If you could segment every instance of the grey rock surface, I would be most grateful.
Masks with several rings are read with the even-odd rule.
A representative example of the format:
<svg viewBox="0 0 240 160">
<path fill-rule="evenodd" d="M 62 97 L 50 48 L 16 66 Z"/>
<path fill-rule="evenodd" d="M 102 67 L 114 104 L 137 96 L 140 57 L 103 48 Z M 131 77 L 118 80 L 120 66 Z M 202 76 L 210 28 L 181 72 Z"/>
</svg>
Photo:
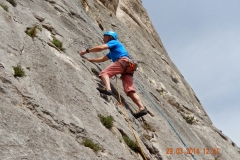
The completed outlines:
<svg viewBox="0 0 240 160">
<path fill-rule="evenodd" d="M 131 114 L 137 110 L 137 106 L 124 94 L 120 81 L 118 81 L 123 102 L 135 133 L 147 158 L 153 160 L 190 160 L 194 158 L 186 151 L 193 151 L 195 159 L 202 160 L 240 160 L 239 148 L 223 133 L 214 126 L 194 92 L 169 57 L 140 0 L 44 0 L 25 0 L 11 1 L 14 5 L 10 4 L 9 1 L 0 0 L 0 2 L 8 6 L 8 12 L 0 7 L 0 134 L 0 160 L 22 159 L 35 160 L 109 160 L 127 160 L 144 159 L 141 154 L 130 149 L 123 140 L 121 136 L 126 135 L 134 141 L 134 136 L 123 113 L 125 113 L 118 104 L 115 80 L 112 80 L 112 89 L 116 95 L 108 97 L 99 94 L 95 88 L 102 85 L 101 80 L 92 72 L 92 68 L 99 72 L 112 62 L 107 62 L 100 64 L 89 62 L 79 56 L 79 51 L 103 43 L 101 38 L 103 31 L 114 30 L 119 34 L 120 40 L 126 47 L 130 54 L 139 61 L 139 70 L 135 74 L 135 84 L 136 90 L 145 105 L 154 116 L 148 115 L 136 120 Z M 114 127 L 108 130 L 99 120 L 98 114 L 106 116 L 111 115 L 114 119 Z M 87 138 L 101 146 L 101 151 L 95 152 L 82 144 Z M 21 66 L 27 76 L 21 77 L 14 76 L 13 66 Z M 54 37 L 61 41 L 65 50 L 57 47 L 51 43 Z M 108 52 L 89 53 L 86 57 L 100 57 Z M 32 37 L 26 34 L 32 31 Z M 144 125 L 148 124 L 150 128 L 146 129 Z"/>
</svg>

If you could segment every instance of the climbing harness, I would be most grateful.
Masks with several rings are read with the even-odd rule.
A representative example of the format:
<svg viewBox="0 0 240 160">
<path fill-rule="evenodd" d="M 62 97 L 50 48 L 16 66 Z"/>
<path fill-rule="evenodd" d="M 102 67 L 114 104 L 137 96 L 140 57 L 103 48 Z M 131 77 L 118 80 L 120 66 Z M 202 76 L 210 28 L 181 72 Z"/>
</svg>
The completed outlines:
<svg viewBox="0 0 240 160">
<path fill-rule="evenodd" d="M 127 72 L 128 67 L 132 69 L 130 70 L 137 71 L 138 69 L 138 62 L 130 56 L 128 59 L 127 64 L 126 64 L 120 60 L 118 62 L 124 67 L 124 71 L 123 74 L 125 74 L 126 70 Z"/>
<path fill-rule="evenodd" d="M 122 103 L 121 98 L 120 92 L 119 89 L 117 79 L 118 79 L 116 76 L 116 85 L 118 93 L 119 103 L 119 104 L 121 107 L 124 113 L 126 119 L 133 134 L 137 143 L 144 158 L 144 160 L 147 160 L 146 156 L 140 144 L 140 142 L 139 142 L 137 137 L 134 131 L 130 121 L 127 114 L 125 109 Z"/>
</svg>

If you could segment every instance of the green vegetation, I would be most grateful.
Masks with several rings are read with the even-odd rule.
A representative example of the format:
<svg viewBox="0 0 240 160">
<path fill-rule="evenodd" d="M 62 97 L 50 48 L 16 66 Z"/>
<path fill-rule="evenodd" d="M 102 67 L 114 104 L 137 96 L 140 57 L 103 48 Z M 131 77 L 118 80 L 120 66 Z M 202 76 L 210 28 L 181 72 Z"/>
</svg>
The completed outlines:
<svg viewBox="0 0 240 160">
<path fill-rule="evenodd" d="M 103 125 L 107 128 L 109 129 L 113 127 L 113 120 L 114 120 L 112 116 L 109 116 L 105 117 L 101 115 L 99 115 L 100 120 Z"/>
<path fill-rule="evenodd" d="M 144 122 L 143 126 L 142 126 L 144 130 L 154 131 L 153 132 L 155 131 L 151 125 L 146 122 Z"/>
<path fill-rule="evenodd" d="M 187 115 L 189 116 L 183 117 L 186 121 L 187 123 L 192 124 L 194 123 L 194 116 L 193 116 Z"/>
<path fill-rule="evenodd" d="M 53 38 L 52 43 L 58 48 L 62 51 L 65 51 L 67 49 L 63 48 L 62 42 L 57 39 L 57 38 L 53 36 Z"/>
<path fill-rule="evenodd" d="M 25 32 L 26 34 L 33 38 L 36 36 L 37 32 L 37 26 L 33 26 L 32 28 L 27 28 L 27 30 Z"/>
<path fill-rule="evenodd" d="M 38 26 L 37 29 L 42 32 L 42 27 L 40 26 Z"/>
<path fill-rule="evenodd" d="M 149 142 L 151 140 L 151 136 L 147 135 L 148 134 L 143 134 L 142 137 L 143 138 L 148 140 Z"/>
<path fill-rule="evenodd" d="M 163 89 L 159 90 L 161 89 L 156 89 L 157 93 L 158 91 L 160 95 L 163 96 L 164 94 L 164 90 Z"/>
<path fill-rule="evenodd" d="M 30 67 L 26 67 L 26 69 L 30 70 Z"/>
<path fill-rule="evenodd" d="M 94 152 L 97 152 L 102 149 L 101 148 L 98 144 L 96 144 L 90 140 L 88 139 L 86 139 L 83 144 L 86 148 L 87 147 L 91 148 Z"/>
<path fill-rule="evenodd" d="M 96 69 L 95 68 L 91 68 L 91 71 L 96 75 L 98 75 L 98 73 Z"/>
<path fill-rule="evenodd" d="M 118 109 L 119 114 L 123 115 L 123 112 L 119 110 Z"/>
<path fill-rule="evenodd" d="M 4 10 L 8 12 L 8 7 L 5 5 L 1 3 L 0 4 L 0 5 Z"/>
<path fill-rule="evenodd" d="M 87 0 L 82 0 L 82 4 L 86 4 L 87 2 Z"/>
<path fill-rule="evenodd" d="M 14 73 L 14 77 L 22 77 L 26 76 L 24 71 L 20 65 L 16 65 L 18 66 L 13 66 Z"/>
<path fill-rule="evenodd" d="M 129 137 L 125 136 L 123 136 L 123 139 L 125 142 L 129 147 L 130 148 L 134 151 L 136 152 L 140 152 L 140 149 L 136 142 L 132 141 Z"/>
</svg>

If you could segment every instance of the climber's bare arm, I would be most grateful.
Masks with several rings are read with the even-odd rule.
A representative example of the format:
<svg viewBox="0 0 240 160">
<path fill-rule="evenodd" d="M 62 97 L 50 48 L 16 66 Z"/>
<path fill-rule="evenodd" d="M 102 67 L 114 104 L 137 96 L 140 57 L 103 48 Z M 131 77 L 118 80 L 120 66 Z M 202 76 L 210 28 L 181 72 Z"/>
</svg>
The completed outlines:
<svg viewBox="0 0 240 160">
<path fill-rule="evenodd" d="M 109 48 L 107 44 L 101 44 L 103 45 L 99 45 L 92 48 L 90 48 L 86 50 L 84 50 L 80 52 L 80 56 L 84 56 L 83 55 L 88 53 L 91 52 L 99 52 Z"/>
<path fill-rule="evenodd" d="M 109 60 L 109 59 L 105 54 L 105 56 L 97 58 L 86 58 L 88 61 L 93 62 L 103 62 Z"/>
</svg>

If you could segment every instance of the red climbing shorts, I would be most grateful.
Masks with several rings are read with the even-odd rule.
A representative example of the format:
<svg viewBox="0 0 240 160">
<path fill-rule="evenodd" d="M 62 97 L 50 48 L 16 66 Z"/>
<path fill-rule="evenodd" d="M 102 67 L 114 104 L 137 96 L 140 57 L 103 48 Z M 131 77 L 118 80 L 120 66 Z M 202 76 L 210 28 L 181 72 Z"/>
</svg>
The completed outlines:
<svg viewBox="0 0 240 160">
<path fill-rule="evenodd" d="M 129 67 L 128 66 L 126 72 L 125 69 L 121 63 L 118 61 L 120 61 L 125 64 L 128 65 L 128 58 L 126 57 L 124 57 L 117 60 L 117 61 L 113 63 L 102 71 L 100 72 L 99 77 L 107 75 L 110 78 L 118 74 L 122 74 L 122 76 L 121 77 L 124 90 L 127 95 L 131 91 L 135 92 L 133 81 L 133 76 L 131 75 L 125 74 L 128 73 L 132 74 L 135 72 Z M 123 73 L 124 71 L 124 75 Z"/>
</svg>

